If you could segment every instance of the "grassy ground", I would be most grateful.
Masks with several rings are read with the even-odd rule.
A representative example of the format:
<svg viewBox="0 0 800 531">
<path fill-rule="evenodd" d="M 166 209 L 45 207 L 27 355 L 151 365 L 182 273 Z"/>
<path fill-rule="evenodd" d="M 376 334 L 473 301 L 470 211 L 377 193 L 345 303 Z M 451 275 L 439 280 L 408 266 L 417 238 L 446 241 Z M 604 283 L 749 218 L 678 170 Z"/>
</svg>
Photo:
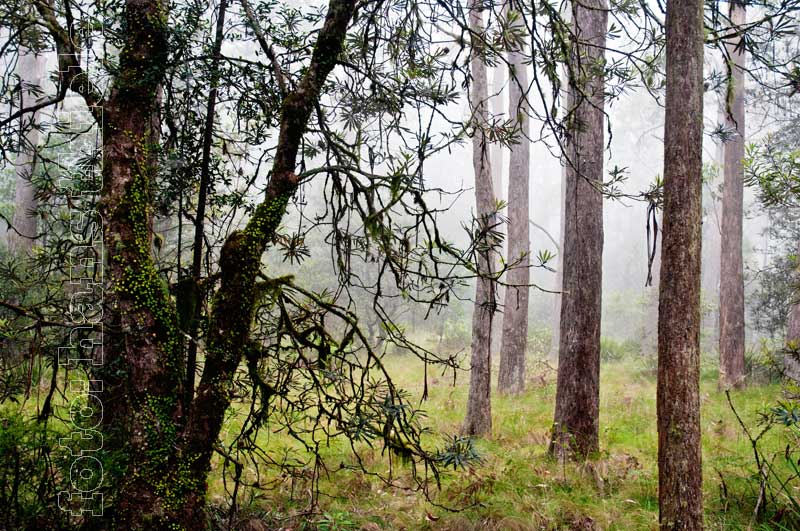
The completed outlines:
<svg viewBox="0 0 800 531">
<path fill-rule="evenodd" d="M 554 407 L 555 374 L 547 364 L 539 362 L 529 368 L 526 394 L 514 397 L 493 396 L 493 434 L 475 443 L 485 462 L 468 470 L 447 473 L 440 490 L 431 491 L 432 503 L 419 494 L 387 486 L 350 469 L 331 472 L 318 480 L 323 494 L 318 503 L 316 525 L 319 530 L 352 529 L 439 530 L 618 529 L 633 530 L 657 528 L 657 450 L 655 380 L 650 364 L 631 359 L 603 365 L 601 377 L 601 454 L 585 463 L 560 463 L 547 457 L 546 451 Z M 749 441 L 743 434 L 725 396 L 716 389 L 716 370 L 707 366 L 701 376 L 704 491 L 707 529 L 748 529 L 757 492 L 749 479 L 755 470 Z M 428 424 L 435 432 L 457 434 L 464 417 L 468 375 L 462 372 L 455 387 L 450 376 L 430 377 L 430 397 L 422 406 L 428 413 Z M 250 502 L 250 509 L 263 515 L 285 515 L 308 507 L 311 479 L 270 478 L 278 480 L 278 487 Z M 758 412 L 774 404 L 782 392 L 778 384 L 765 384 L 732 393 L 732 400 L 747 425 L 755 425 Z M 386 360 L 396 382 L 418 400 L 422 391 L 422 364 L 397 354 Z M 350 453 L 343 444 L 324 449 L 327 463 L 351 463 Z M 777 453 L 781 451 L 779 434 L 767 434 L 764 445 Z M 388 461 L 377 452 L 367 456 L 372 468 L 388 467 Z M 223 503 L 221 481 L 212 486 L 212 500 Z M 269 445 L 289 444 L 283 435 L 273 433 Z M 304 525 L 287 518 L 285 529 L 301 529 Z M 254 530 L 267 529 L 253 520 L 241 524 Z M 755 524 L 751 529 L 773 529 L 765 524 Z M 463 509 L 453 512 L 437 505 Z"/>
</svg>

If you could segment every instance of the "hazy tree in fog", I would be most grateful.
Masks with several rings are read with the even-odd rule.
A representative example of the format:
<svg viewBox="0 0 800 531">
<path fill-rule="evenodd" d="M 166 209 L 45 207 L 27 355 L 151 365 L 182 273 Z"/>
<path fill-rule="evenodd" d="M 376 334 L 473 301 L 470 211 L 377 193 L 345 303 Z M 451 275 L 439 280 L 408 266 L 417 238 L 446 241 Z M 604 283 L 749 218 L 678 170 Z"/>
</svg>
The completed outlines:
<svg viewBox="0 0 800 531">
<path fill-rule="evenodd" d="M 498 389 L 502 392 L 521 393 L 524 389 L 526 348 L 527 344 L 529 288 L 530 279 L 529 194 L 530 161 L 529 112 L 525 93 L 528 87 L 527 65 L 523 55 L 516 47 L 523 47 L 527 41 L 525 28 L 521 19 L 522 6 L 512 0 L 507 11 L 514 45 L 508 53 L 509 83 L 509 111 L 518 128 L 516 142 L 510 146 L 510 159 L 508 177 L 508 245 L 507 260 L 511 267 L 506 274 L 506 287 L 503 308 L 501 356 L 498 377 Z"/>
<path fill-rule="evenodd" d="M 720 266 L 719 325 L 720 387 L 724 388 L 741 386 L 744 382 L 744 356 L 745 344 L 744 285 L 742 243 L 744 170 L 743 161 L 745 154 L 745 109 L 744 78 L 745 58 L 744 37 L 739 35 L 727 43 L 729 74 L 725 104 L 725 124 L 732 137 L 724 143 L 723 185 Z M 742 26 L 746 20 L 746 7 L 740 0 L 730 2 L 730 19 L 733 26 Z"/>
<path fill-rule="evenodd" d="M 667 5 L 666 26 L 666 78 L 663 229 L 659 294 L 657 407 L 660 526 L 662 530 L 702 530 L 702 485 L 700 431 L 699 371 L 702 179 L 703 91 L 703 3 L 698 0 L 673 0 Z"/>
<path fill-rule="evenodd" d="M 19 117 L 19 150 L 15 163 L 15 206 L 12 224 L 8 232 L 8 244 L 11 251 L 17 253 L 28 251 L 32 248 L 37 231 L 37 208 L 36 191 L 31 179 L 35 172 L 37 161 L 37 150 L 39 143 L 39 131 L 40 111 Z M 41 90 L 40 86 L 44 76 L 46 57 L 36 52 L 33 47 L 21 44 L 17 65 L 19 84 L 18 102 L 20 110 L 34 105 Z M 34 38 L 33 32 L 29 27 L 26 32 L 28 39 Z"/>
<path fill-rule="evenodd" d="M 507 64 L 503 61 L 499 61 L 492 69 L 493 74 L 490 92 L 490 99 L 491 113 L 496 121 L 504 116 L 506 104 L 505 100 L 506 92 L 506 76 Z M 492 184 L 496 200 L 501 201 L 508 200 L 504 195 L 503 176 L 504 170 L 504 145 L 499 142 L 492 142 L 491 147 Z M 500 351 L 501 343 L 503 319 L 496 317 L 493 321 L 492 340 L 492 350 L 495 354 Z M 496 260 L 495 266 L 497 270 L 501 269 L 508 246 L 504 245 L 499 247 L 495 256 Z M 498 302 L 504 301 L 505 289 L 503 284 L 497 283 L 495 287 L 495 297 Z M 500 223 L 497 228 L 498 233 L 502 233 L 506 227 Z M 505 238 L 503 243 L 508 244 Z M 507 215 L 507 210 L 503 213 Z"/>
<path fill-rule="evenodd" d="M 561 181 L 558 209 L 559 217 L 559 228 L 557 248 L 557 263 L 556 268 L 553 301 L 553 308 L 551 322 L 551 342 L 549 356 L 552 360 L 557 360 L 560 342 L 561 291 L 563 286 L 563 254 L 565 226 L 565 209 L 567 170 L 567 162 L 562 155 L 560 179 Z M 561 66 L 560 91 L 561 104 L 560 111 L 563 117 L 568 114 L 569 71 L 566 64 Z M 560 15 L 567 24 L 571 19 L 571 13 L 567 3 L 563 3 Z"/>
<path fill-rule="evenodd" d="M 784 369 L 786 376 L 800 383 L 800 296 L 798 296 L 799 289 L 796 285 L 789 311 L 786 338 L 787 351 L 784 357 Z M 797 253 L 795 259 L 795 279 L 800 278 L 800 242 L 798 242 Z"/>
<path fill-rule="evenodd" d="M 599 412 L 599 386 L 603 232 L 603 197 L 602 193 L 604 144 L 604 53 L 608 15 L 605 0 L 593 0 L 589 2 L 572 2 L 572 13 L 574 37 L 568 99 L 568 108 L 566 190 L 564 210 L 563 273 L 560 320 L 559 358 L 554 425 L 550 451 L 559 456 L 575 454 L 584 456 L 598 450 Z"/>
<path fill-rule="evenodd" d="M 472 323 L 472 338 L 470 364 L 470 382 L 466 416 L 463 428 L 464 434 L 479 435 L 489 433 L 492 425 L 491 412 L 491 333 L 496 305 L 495 283 L 490 277 L 494 268 L 495 247 L 491 241 L 495 225 L 495 197 L 492 184 L 491 145 L 484 129 L 488 121 L 488 90 L 487 69 L 482 40 L 474 37 L 470 53 L 470 65 L 471 81 L 469 97 L 473 123 L 472 156 L 475 184 L 477 236 L 475 240 L 475 254 L 477 273 Z M 471 0 L 469 6 L 469 23 L 472 34 L 480 36 L 484 32 L 483 12 L 484 4 L 479 0 Z"/>
</svg>

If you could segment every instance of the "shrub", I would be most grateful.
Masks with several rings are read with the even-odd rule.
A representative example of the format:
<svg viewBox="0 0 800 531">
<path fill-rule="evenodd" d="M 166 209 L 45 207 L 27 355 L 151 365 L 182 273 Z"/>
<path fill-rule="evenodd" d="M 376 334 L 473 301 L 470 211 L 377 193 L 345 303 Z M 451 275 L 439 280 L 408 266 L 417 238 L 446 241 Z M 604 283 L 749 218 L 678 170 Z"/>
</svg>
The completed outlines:
<svg viewBox="0 0 800 531">
<path fill-rule="evenodd" d="M 612 338 L 606 337 L 602 337 L 600 342 L 601 354 L 601 361 L 606 362 L 617 362 L 638 357 L 641 353 L 641 348 L 638 342 L 628 339 L 620 342 Z"/>
<path fill-rule="evenodd" d="M 66 490 L 64 483 L 69 475 L 69 471 L 60 470 L 60 463 L 57 454 L 59 432 L 46 424 L 10 408 L 0 409 L 0 528 L 5 529 L 57 530 L 70 528 L 65 513 L 58 508 L 58 491 Z"/>
</svg>

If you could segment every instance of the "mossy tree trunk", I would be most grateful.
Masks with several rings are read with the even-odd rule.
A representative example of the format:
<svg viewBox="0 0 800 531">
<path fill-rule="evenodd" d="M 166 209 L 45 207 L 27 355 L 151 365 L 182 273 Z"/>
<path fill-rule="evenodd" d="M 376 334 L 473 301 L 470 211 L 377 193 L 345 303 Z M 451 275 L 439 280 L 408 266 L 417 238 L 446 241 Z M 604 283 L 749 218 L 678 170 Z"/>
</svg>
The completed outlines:
<svg viewBox="0 0 800 531">
<path fill-rule="evenodd" d="M 603 198 L 602 194 L 604 141 L 604 49 L 608 15 L 606 0 L 594 0 L 587 3 L 573 3 L 574 36 L 572 74 L 570 85 L 568 107 L 572 115 L 568 133 L 566 183 L 564 214 L 563 264 L 559 356 L 554 424 L 550 452 L 559 457 L 573 455 L 586 456 L 598 450 L 599 424 L 599 381 L 603 235 Z"/>
<path fill-rule="evenodd" d="M 323 83 L 337 63 L 356 0 L 331 0 L 308 66 L 295 89 L 283 99 L 278 142 L 266 195 L 244 230 L 233 233 L 226 241 L 220 258 L 221 286 L 214 297 L 206 347 L 206 363 L 189 415 L 182 406 L 185 365 L 180 344 L 177 309 L 155 267 L 152 252 L 152 189 L 157 171 L 159 89 L 168 57 L 167 3 L 162 0 L 126 0 L 122 8 L 126 29 L 117 72 L 109 94 L 105 98 L 91 85 L 80 64 L 78 46 L 59 23 L 53 2 L 42 0 L 35 4 L 58 49 L 61 90 L 71 89 L 82 95 L 95 118 L 103 125 L 103 183 L 101 203 L 109 285 L 106 295 L 104 365 L 95 376 L 103 382 L 103 423 L 106 449 L 118 454 L 121 464 L 117 492 L 103 519 L 90 518 L 89 527 L 107 528 L 116 525 L 132 530 L 205 530 L 205 500 L 210 462 L 230 398 L 233 375 L 249 344 L 254 307 L 254 290 L 263 254 L 281 221 L 299 182 L 295 172 L 299 146 L 313 108 L 318 103 Z"/>
<path fill-rule="evenodd" d="M 214 444 L 219 435 L 227 408 L 230 404 L 230 389 L 235 371 L 249 346 L 251 325 L 255 309 L 255 286 L 266 246 L 272 239 L 298 186 L 298 178 L 295 173 L 300 145 L 312 112 L 318 103 L 324 82 L 335 66 L 343 48 L 344 38 L 355 10 L 356 0 L 331 0 L 323 26 L 319 32 L 309 65 L 296 88 L 287 94 L 282 104 L 278 141 L 269 181 L 263 202 L 259 205 L 243 230 L 232 233 L 225 242 L 220 257 L 221 286 L 213 298 L 206 348 L 206 361 L 183 435 L 186 461 L 190 483 L 204 487 L 194 490 L 186 500 L 187 508 L 202 509 L 206 478 L 209 470 Z"/>
<path fill-rule="evenodd" d="M 702 492 L 699 369 L 701 250 L 703 84 L 703 3 L 698 0 L 673 0 L 667 5 L 666 26 L 666 99 L 664 177 L 663 232 L 659 294 L 657 403 L 660 528 L 664 530 L 702 530 Z"/>
<path fill-rule="evenodd" d="M 178 340 L 177 314 L 166 285 L 157 272 L 152 255 L 152 200 L 160 138 L 158 114 L 159 90 L 168 53 L 167 3 L 157 0 L 129 0 L 123 8 L 127 29 L 119 60 L 119 70 L 108 97 L 101 102 L 103 126 L 103 185 L 101 203 L 109 285 L 106 293 L 105 360 L 98 377 L 103 383 L 104 422 L 107 448 L 118 453 L 124 468 L 109 516 L 133 529 L 159 528 L 179 519 L 174 511 L 180 504 L 176 501 L 188 486 L 179 485 L 180 454 L 175 451 L 182 422 L 181 397 L 183 362 Z"/>
</svg>

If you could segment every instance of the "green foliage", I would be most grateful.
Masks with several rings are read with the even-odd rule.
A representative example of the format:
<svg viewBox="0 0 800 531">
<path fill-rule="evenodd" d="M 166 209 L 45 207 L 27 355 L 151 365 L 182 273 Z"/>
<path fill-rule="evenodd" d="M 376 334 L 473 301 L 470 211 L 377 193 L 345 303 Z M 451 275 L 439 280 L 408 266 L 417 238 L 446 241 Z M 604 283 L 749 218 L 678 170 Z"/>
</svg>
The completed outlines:
<svg viewBox="0 0 800 531">
<path fill-rule="evenodd" d="M 321 518 L 317 521 L 315 526 L 318 531 L 347 531 L 356 529 L 356 524 L 353 522 L 348 514 L 344 512 L 334 511 L 336 512 L 324 513 Z"/>
<path fill-rule="evenodd" d="M 745 352 L 745 374 L 749 384 L 756 384 L 777 383 L 781 381 L 782 377 L 782 361 L 784 349 L 763 338 L 756 347 L 748 348 Z"/>
<path fill-rule="evenodd" d="M 606 362 L 619 362 L 625 360 L 631 360 L 641 356 L 641 348 L 638 343 L 630 339 L 619 341 L 610 337 L 601 337 L 600 346 L 601 354 L 601 361 Z"/>
<path fill-rule="evenodd" d="M 800 442 L 800 407 L 796 401 L 797 395 L 792 399 L 778 402 L 773 406 L 761 409 L 757 422 L 747 423 L 740 415 L 732 400 L 728 394 L 728 402 L 738 422 L 742 433 L 752 448 L 752 457 L 748 467 L 750 473 L 742 479 L 750 490 L 739 494 L 744 501 L 753 506 L 752 521 L 761 523 L 763 529 L 797 529 L 800 525 Z M 777 432 L 778 448 L 766 442 L 769 432 Z"/>
<path fill-rule="evenodd" d="M 436 453 L 435 458 L 444 468 L 461 469 L 481 463 L 482 459 L 475 447 L 473 438 L 457 435 L 447 437 L 444 447 Z"/>
<path fill-rule="evenodd" d="M 69 463 L 59 452 L 59 437 L 64 434 L 53 426 L 32 418 L 26 413 L 11 407 L 1 407 L 0 412 L 0 529 L 41 529 L 56 530 L 69 528 L 68 514 L 58 509 L 58 491 L 69 490 Z"/>
</svg>

